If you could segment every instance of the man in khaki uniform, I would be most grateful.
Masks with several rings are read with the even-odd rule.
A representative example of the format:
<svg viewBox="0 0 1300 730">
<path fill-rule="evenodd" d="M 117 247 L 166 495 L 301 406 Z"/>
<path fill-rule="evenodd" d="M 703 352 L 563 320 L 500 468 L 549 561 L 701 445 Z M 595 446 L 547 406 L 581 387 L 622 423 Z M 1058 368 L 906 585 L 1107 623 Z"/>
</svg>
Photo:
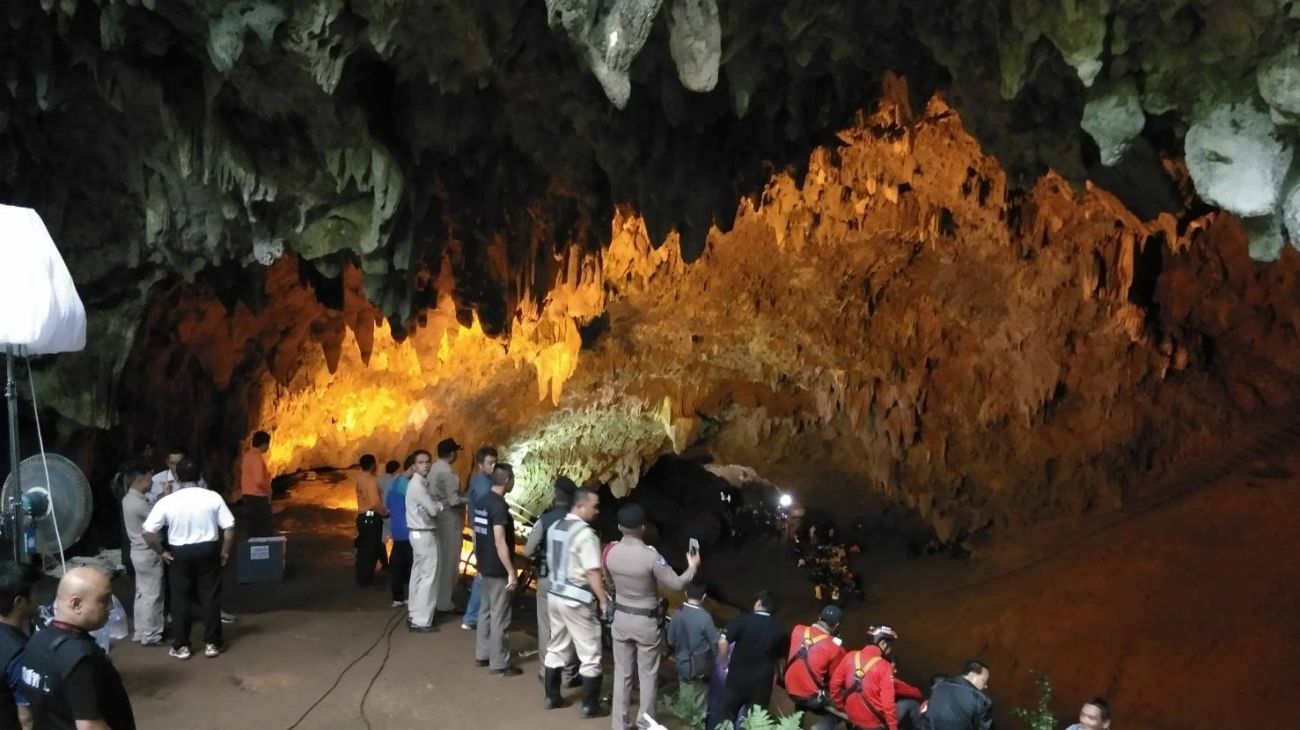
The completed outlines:
<svg viewBox="0 0 1300 730">
<path fill-rule="evenodd" d="M 418 450 L 414 455 L 412 475 L 407 486 L 405 501 L 409 534 L 413 557 L 413 561 L 408 589 L 408 631 L 426 634 L 435 630 L 432 624 L 437 598 L 437 579 L 439 550 L 437 517 L 444 507 L 430 492 L 428 481 L 432 460 L 428 451 Z"/>
<path fill-rule="evenodd" d="M 656 712 L 657 680 L 662 648 L 658 586 L 679 591 L 695 576 L 700 562 L 698 553 L 687 555 L 687 570 L 680 575 L 674 572 L 657 550 L 644 542 L 645 512 L 639 504 L 626 504 L 618 510 L 617 520 L 623 539 L 607 549 L 604 568 L 614 585 L 614 615 L 612 629 L 615 676 L 613 689 L 612 730 L 628 730 L 632 727 L 646 727 L 645 716 Z M 638 712 L 630 722 L 628 712 L 634 671 L 638 674 L 640 693 Z"/>
<path fill-rule="evenodd" d="M 598 515 L 598 495 L 593 489 L 578 488 L 570 513 L 550 527 L 547 536 L 547 559 L 551 579 L 549 609 L 551 633 L 544 662 L 545 709 L 565 706 L 560 694 L 561 673 L 571 651 L 575 649 L 581 665 L 579 672 L 582 678 L 582 718 L 605 716 L 599 702 L 601 686 L 601 629 L 597 609 L 603 614 L 608 606 L 601 574 L 599 537 L 589 525 Z"/>
<path fill-rule="evenodd" d="M 161 643 L 164 628 L 163 563 L 161 556 L 150 548 L 143 538 L 143 524 L 153 506 L 149 499 L 151 483 L 149 473 L 128 471 L 126 478 L 128 490 L 122 501 L 125 530 L 130 544 L 130 558 L 135 569 L 134 630 L 133 640 L 145 646 L 154 646 Z"/>
<path fill-rule="evenodd" d="M 462 548 L 466 498 L 461 492 L 459 478 L 451 467 L 463 447 L 453 439 L 447 438 L 437 444 L 437 461 L 433 463 L 428 476 L 429 492 L 435 500 L 444 506 L 437 516 L 438 565 L 436 583 L 436 608 L 438 612 L 450 613 L 455 611 L 452 595 L 459 569 Z"/>
</svg>

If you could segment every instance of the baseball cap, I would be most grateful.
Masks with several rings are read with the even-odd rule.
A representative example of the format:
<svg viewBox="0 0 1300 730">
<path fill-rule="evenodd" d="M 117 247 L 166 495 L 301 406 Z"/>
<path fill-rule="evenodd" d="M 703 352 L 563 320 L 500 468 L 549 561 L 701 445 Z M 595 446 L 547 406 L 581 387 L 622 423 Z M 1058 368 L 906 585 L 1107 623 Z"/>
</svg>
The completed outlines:
<svg viewBox="0 0 1300 730">
<path fill-rule="evenodd" d="M 437 454 L 440 456 L 444 456 L 464 449 L 464 447 L 451 438 L 447 438 L 438 442 L 437 447 Z"/>
</svg>

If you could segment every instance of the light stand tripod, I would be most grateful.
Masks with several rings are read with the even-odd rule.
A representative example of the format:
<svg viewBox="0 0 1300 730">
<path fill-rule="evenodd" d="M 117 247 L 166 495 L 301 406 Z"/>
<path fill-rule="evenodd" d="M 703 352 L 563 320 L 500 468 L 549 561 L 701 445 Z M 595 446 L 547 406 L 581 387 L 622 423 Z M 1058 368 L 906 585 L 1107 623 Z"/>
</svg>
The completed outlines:
<svg viewBox="0 0 1300 730">
<path fill-rule="evenodd" d="M 7 405 L 9 438 L 8 443 L 12 477 L 14 488 L 10 490 L 7 502 L 3 506 L 3 529 L 12 539 L 12 558 L 15 563 L 21 563 L 26 551 L 23 520 L 20 459 L 19 452 L 17 385 L 14 372 L 15 346 L 6 344 L 6 383 L 5 392 Z"/>
</svg>

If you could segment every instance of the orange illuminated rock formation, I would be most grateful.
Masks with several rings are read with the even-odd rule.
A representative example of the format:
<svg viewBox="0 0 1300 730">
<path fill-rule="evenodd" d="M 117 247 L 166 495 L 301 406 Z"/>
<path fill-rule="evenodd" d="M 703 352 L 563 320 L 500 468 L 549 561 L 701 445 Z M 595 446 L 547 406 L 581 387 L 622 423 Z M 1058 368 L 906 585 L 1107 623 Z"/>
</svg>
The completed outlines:
<svg viewBox="0 0 1300 730">
<path fill-rule="evenodd" d="M 656 249 L 633 210 L 615 217 L 611 246 L 595 255 L 570 247 L 545 295 L 531 290 L 532 274 L 495 267 L 516 308 L 508 333 L 493 337 L 458 320 L 450 265 L 423 277 L 438 297 L 399 343 L 364 296 L 360 271 L 343 271 L 341 307 L 326 308 L 287 256 L 266 270 L 263 306 L 223 305 L 200 287 L 179 286 L 160 295 L 128 372 L 129 392 L 145 392 L 144 384 L 207 376 L 214 389 L 198 407 L 218 410 L 228 433 L 272 432 L 271 464 L 277 471 L 353 462 L 365 450 L 390 458 L 450 434 L 468 446 L 496 442 L 520 469 L 518 501 L 535 509 L 557 471 L 627 489 L 655 456 L 696 446 L 799 490 L 813 503 L 830 495 L 851 510 L 855 493 L 876 492 L 919 511 L 945 542 L 1047 515 L 1119 507 L 1128 495 L 1260 408 L 1286 401 L 1299 368 L 1297 279 L 1300 257 L 1289 251 L 1270 266 L 1251 262 L 1240 227 L 1227 215 L 1143 223 L 1101 189 L 1076 190 L 1050 174 L 1026 192 L 1011 190 L 997 160 L 984 156 L 953 110 L 937 99 L 916 117 L 898 93 L 841 135 L 841 146 L 815 152 L 804 181 L 777 174 L 760 197 L 742 200 L 733 230 L 712 233 L 701 260 L 686 265 L 672 239 Z M 179 424 L 190 411 L 175 401 L 145 406 L 146 422 Z"/>
</svg>

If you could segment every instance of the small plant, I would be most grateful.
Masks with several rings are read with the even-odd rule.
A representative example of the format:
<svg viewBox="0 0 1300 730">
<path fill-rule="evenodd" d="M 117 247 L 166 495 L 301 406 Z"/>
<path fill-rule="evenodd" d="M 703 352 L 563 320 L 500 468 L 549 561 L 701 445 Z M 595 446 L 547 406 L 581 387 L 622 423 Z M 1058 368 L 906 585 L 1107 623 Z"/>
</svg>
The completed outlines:
<svg viewBox="0 0 1300 730">
<path fill-rule="evenodd" d="M 687 730 L 704 730 L 706 725 L 707 707 L 707 694 L 705 686 L 699 683 L 683 682 L 676 693 L 661 695 L 660 703 L 664 710 L 679 720 Z"/>
<path fill-rule="evenodd" d="M 1021 708 L 1015 708 L 1012 714 L 1030 730 L 1055 730 L 1057 723 L 1056 719 L 1050 708 L 1053 700 L 1052 684 L 1045 674 L 1035 672 L 1034 682 L 1038 685 L 1039 693 L 1037 705 L 1033 709 Z"/>
<path fill-rule="evenodd" d="M 751 706 L 744 717 L 742 725 L 744 730 L 797 730 L 801 727 L 803 713 L 799 712 L 780 718 L 774 718 L 764 708 Z M 734 730 L 733 724 L 728 720 L 719 724 L 715 730 Z"/>
</svg>

